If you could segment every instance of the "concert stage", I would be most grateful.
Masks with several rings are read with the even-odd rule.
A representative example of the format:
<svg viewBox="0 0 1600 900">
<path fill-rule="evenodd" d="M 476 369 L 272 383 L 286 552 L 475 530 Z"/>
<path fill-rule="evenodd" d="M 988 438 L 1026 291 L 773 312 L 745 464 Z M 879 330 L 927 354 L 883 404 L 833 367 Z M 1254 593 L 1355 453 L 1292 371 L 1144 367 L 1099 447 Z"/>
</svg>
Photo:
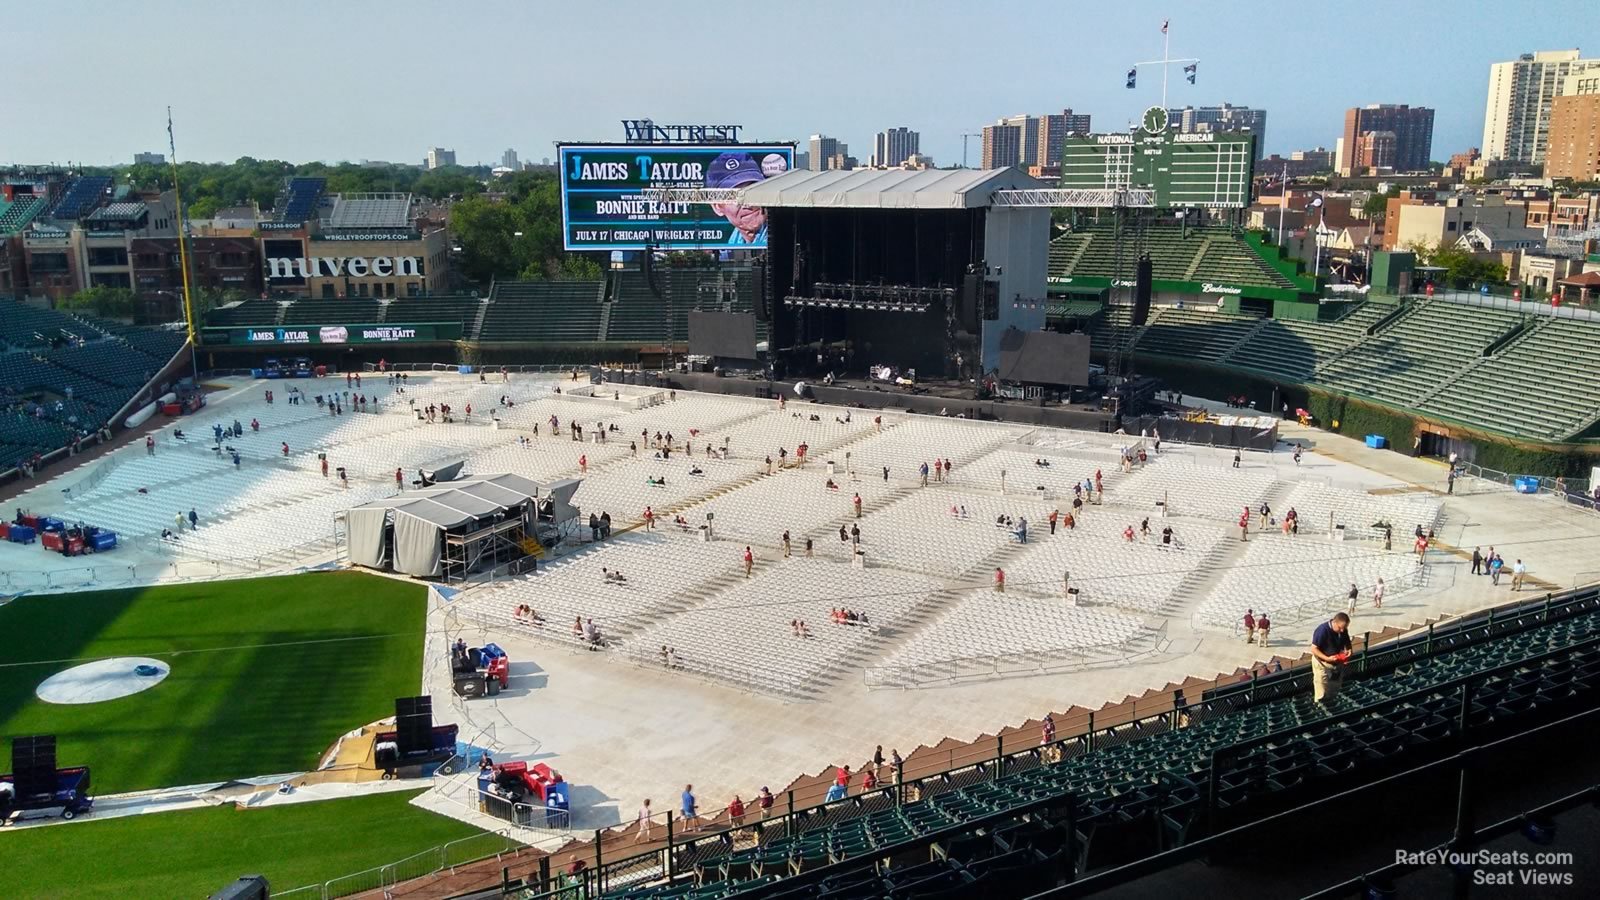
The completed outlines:
<svg viewBox="0 0 1600 900">
<path fill-rule="evenodd" d="M 1010 329 L 1033 333 L 1044 327 L 1050 210 L 1046 208 L 994 206 L 994 192 L 1043 186 L 1015 169 L 996 170 L 868 170 L 789 173 L 746 189 L 742 202 L 767 210 L 770 231 L 761 312 L 770 320 L 772 354 L 785 378 L 818 377 L 828 370 L 860 373 L 875 365 L 918 371 L 919 378 L 973 376 L 999 368 L 1002 336 Z"/>
</svg>

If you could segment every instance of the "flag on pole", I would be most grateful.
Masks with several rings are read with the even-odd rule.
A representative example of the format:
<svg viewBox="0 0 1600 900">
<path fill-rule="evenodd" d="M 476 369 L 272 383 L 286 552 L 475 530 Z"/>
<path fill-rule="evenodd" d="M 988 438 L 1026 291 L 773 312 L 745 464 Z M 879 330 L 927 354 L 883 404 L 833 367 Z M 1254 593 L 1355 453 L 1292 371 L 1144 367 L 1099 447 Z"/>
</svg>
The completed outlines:
<svg viewBox="0 0 1600 900">
<path fill-rule="evenodd" d="M 1126 87 L 1129 89 L 1134 89 L 1136 85 L 1137 68 L 1135 67 L 1129 69 L 1126 76 Z"/>
<path fill-rule="evenodd" d="M 1171 20 L 1164 20 L 1161 29 L 1161 33 L 1165 35 L 1168 33 L 1168 27 Z"/>
<path fill-rule="evenodd" d="M 1185 65 L 1183 70 L 1186 76 L 1188 83 L 1195 84 L 1197 72 L 1197 63 L 1191 63 L 1193 64 Z"/>
</svg>

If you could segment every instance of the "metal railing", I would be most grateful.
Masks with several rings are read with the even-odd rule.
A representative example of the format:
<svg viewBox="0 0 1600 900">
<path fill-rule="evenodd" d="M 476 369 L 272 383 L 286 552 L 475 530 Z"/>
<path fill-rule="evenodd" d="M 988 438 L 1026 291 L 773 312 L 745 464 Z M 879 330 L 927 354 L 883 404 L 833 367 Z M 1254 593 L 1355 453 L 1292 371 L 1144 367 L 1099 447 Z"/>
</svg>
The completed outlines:
<svg viewBox="0 0 1600 900">
<path fill-rule="evenodd" d="M 249 577 L 298 566 L 337 549 L 337 538 L 330 537 L 273 554 L 231 559 L 150 561 L 131 563 L 97 563 L 87 566 L 46 570 L 0 570 L 0 589 L 11 591 L 47 592 L 60 589 L 123 586 Z"/>
<path fill-rule="evenodd" d="M 374 891 L 387 891 L 399 883 L 451 871 L 464 864 L 536 853 L 510 836 L 509 832 L 483 832 L 436 846 L 396 861 L 334 878 L 318 884 L 307 885 L 288 890 L 272 890 L 272 897 L 292 897 L 296 900 L 325 900 Z"/>
<path fill-rule="evenodd" d="M 1596 321 L 1600 321 L 1600 312 L 1572 305 L 1555 305 L 1546 300 L 1531 299 L 1515 300 L 1510 297 L 1494 294 L 1484 295 L 1479 292 L 1449 289 L 1435 291 L 1431 299 L 1466 305 L 1499 310 L 1511 311 L 1530 316 Z M 1417 301 L 1430 299 L 1427 294 L 1406 294 L 1403 299 Z"/>
<path fill-rule="evenodd" d="M 898 688 L 903 689 L 1049 674 L 1055 674 L 1126 665 L 1167 651 L 1171 641 L 1167 640 L 1168 622 L 1164 620 L 1158 628 L 1141 629 L 1141 633 L 1120 644 L 947 659 L 919 664 L 871 666 L 862 671 L 867 689 Z"/>
</svg>

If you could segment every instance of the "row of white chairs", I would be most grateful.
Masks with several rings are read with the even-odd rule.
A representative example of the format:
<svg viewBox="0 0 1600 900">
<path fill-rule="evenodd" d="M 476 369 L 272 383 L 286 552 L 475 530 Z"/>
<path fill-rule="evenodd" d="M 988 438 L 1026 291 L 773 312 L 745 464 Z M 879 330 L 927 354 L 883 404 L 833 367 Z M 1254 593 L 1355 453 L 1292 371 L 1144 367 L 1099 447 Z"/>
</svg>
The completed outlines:
<svg viewBox="0 0 1600 900">
<path fill-rule="evenodd" d="M 967 593 L 916 634 L 883 663 L 889 666 L 920 666 L 955 660 L 1028 654 L 1047 655 L 1054 652 L 1109 649 L 1127 644 L 1137 634 L 1140 623 L 1137 618 L 1112 611 L 1071 605 L 1061 599 L 1043 599 L 1008 593 L 978 591 Z"/>
<path fill-rule="evenodd" d="M 842 562 L 819 559 L 758 560 L 754 576 L 656 624 L 626 642 L 622 651 L 640 663 L 663 666 L 662 647 L 670 648 L 675 668 L 742 687 L 788 695 L 811 694 L 878 642 L 886 628 L 901 627 L 940 590 L 939 585 L 889 570 L 853 568 Z M 836 606 L 867 614 L 866 624 L 837 624 L 829 613 Z M 792 625 L 803 620 L 806 636 L 797 636 Z"/>
<path fill-rule="evenodd" d="M 574 619 L 593 619 L 605 634 L 622 635 L 634 632 L 684 604 L 685 598 L 719 575 L 731 576 L 738 571 L 741 548 L 726 542 L 702 542 L 680 534 L 635 532 L 614 537 L 587 550 L 540 565 L 538 572 L 463 593 L 455 602 L 458 609 L 480 623 L 493 627 L 511 627 L 534 636 L 565 642 L 571 640 Z M 516 614 L 518 606 L 529 605 L 542 622 Z M 606 573 L 620 573 L 625 581 L 607 580 Z"/>
<path fill-rule="evenodd" d="M 696 526 L 705 522 L 707 514 L 713 515 L 714 531 L 719 537 L 776 546 L 785 530 L 790 531 L 793 553 L 800 553 L 806 537 L 828 530 L 827 525 L 854 520 L 854 496 L 861 495 L 863 516 L 893 500 L 904 487 L 897 485 L 886 485 L 879 479 L 867 478 L 849 479 L 840 471 L 830 478 L 822 467 L 787 469 L 697 504 L 683 511 L 683 516 Z M 835 484 L 833 490 L 827 486 L 830 480 Z"/>
<path fill-rule="evenodd" d="M 1168 515 L 1236 521 L 1245 507 L 1255 510 L 1277 481 L 1272 473 L 1263 470 L 1195 465 L 1181 459 L 1152 457 L 1146 465 L 1136 467 L 1130 476 L 1107 488 L 1106 499 L 1108 503 L 1151 514 L 1159 512 L 1164 504 Z"/>
<path fill-rule="evenodd" d="M 1149 536 L 1139 528 L 1142 523 L 1117 515 L 1116 511 L 1101 508 L 1082 517 L 1079 526 L 1071 531 L 1059 529 L 1055 539 L 1036 543 L 1009 563 L 1007 571 L 1011 589 L 1060 598 L 1068 587 L 1076 587 L 1089 602 L 1154 612 L 1163 611 L 1178 599 L 1177 592 L 1187 577 L 1202 565 L 1226 531 L 1215 522 L 1201 519 L 1151 518 Z M 1173 531 L 1172 544 L 1163 543 L 1163 530 L 1169 526 Z M 1135 528 L 1134 541 L 1125 540 L 1123 529 Z"/>
<path fill-rule="evenodd" d="M 1440 519 L 1443 503 L 1429 496 L 1409 494 L 1393 495 L 1375 495 L 1314 483 L 1301 483 L 1294 486 L 1273 514 L 1279 518 L 1292 508 L 1298 513 L 1301 531 L 1327 532 L 1332 527 L 1344 526 L 1348 530 L 1367 533 L 1376 522 L 1385 521 L 1393 525 L 1396 536 L 1405 539 L 1419 526 L 1425 531 L 1435 527 Z"/>
<path fill-rule="evenodd" d="M 325 493 L 273 506 L 253 509 L 246 513 L 211 522 L 203 521 L 198 531 L 182 533 L 169 547 L 180 556 L 207 559 L 239 559 L 278 556 L 314 542 L 328 540 L 336 534 L 335 516 L 350 507 L 395 494 L 393 484 L 371 483 L 353 483 L 347 488 L 331 489 Z"/>
<path fill-rule="evenodd" d="M 846 527 L 860 526 L 861 548 L 870 563 L 885 563 L 948 578 L 960 576 L 1001 548 L 1017 541 L 1013 528 L 997 525 L 998 517 L 1027 518 L 1029 541 L 1048 539 L 1047 506 L 1031 499 L 968 493 L 946 486 L 930 485 L 929 489 L 915 488 L 906 496 Z M 836 532 L 830 530 L 817 534 L 816 552 L 848 559 L 853 551 L 851 541 L 840 541 Z"/>
<path fill-rule="evenodd" d="M 1385 601 L 1398 595 L 1398 585 L 1416 570 L 1416 556 L 1403 550 L 1384 552 L 1362 542 L 1330 540 L 1326 535 L 1287 536 L 1271 532 L 1252 535 L 1245 552 L 1223 575 L 1198 608 L 1195 620 L 1208 626 L 1229 628 L 1248 611 L 1280 613 L 1326 598 L 1336 598 L 1346 593 L 1353 582 L 1363 594 L 1380 578 L 1394 585 Z"/>
</svg>

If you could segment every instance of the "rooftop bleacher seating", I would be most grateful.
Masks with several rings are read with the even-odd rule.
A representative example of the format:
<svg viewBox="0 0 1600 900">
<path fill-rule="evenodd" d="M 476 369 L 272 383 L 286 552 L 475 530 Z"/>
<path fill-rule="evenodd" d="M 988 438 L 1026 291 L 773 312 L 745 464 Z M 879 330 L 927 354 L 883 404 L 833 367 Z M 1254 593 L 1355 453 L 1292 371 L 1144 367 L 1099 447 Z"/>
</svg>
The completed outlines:
<svg viewBox="0 0 1600 900">
<path fill-rule="evenodd" d="M 98 206 L 113 181 L 112 176 L 81 176 L 73 179 L 49 213 L 50 218 L 60 220 L 77 220 Z"/>
<path fill-rule="evenodd" d="M 340 195 L 336 201 L 328 221 L 330 227 L 339 229 L 384 228 L 405 228 L 409 223 L 409 215 L 412 195 L 403 193 L 386 193 L 382 194 L 354 194 Z"/>
<path fill-rule="evenodd" d="M 21 199 L 10 201 L 0 200 L 0 235 L 7 235 L 21 231 L 39 215 L 48 206 L 48 199 L 43 196 L 25 196 Z"/>
<path fill-rule="evenodd" d="M 605 285 L 603 281 L 530 281 L 526 282 L 499 282 L 495 286 L 479 337 L 483 341 L 595 342 L 601 340 L 602 303 Z"/>
<path fill-rule="evenodd" d="M 282 211 L 278 221 L 289 222 L 304 222 L 313 215 L 326 185 L 326 178 L 296 177 L 289 179 L 281 207 Z"/>
</svg>

